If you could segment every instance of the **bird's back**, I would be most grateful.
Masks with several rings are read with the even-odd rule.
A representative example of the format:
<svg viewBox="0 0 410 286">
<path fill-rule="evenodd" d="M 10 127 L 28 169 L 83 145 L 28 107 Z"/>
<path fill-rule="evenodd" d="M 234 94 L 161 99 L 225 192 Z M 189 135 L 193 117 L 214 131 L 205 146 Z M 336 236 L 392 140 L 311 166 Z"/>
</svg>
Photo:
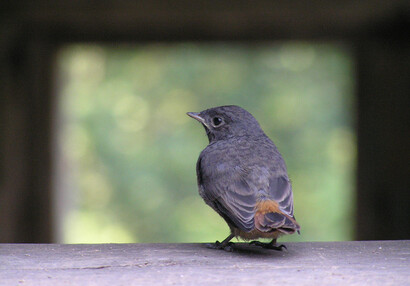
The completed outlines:
<svg viewBox="0 0 410 286">
<path fill-rule="evenodd" d="M 279 205 L 283 201 L 283 208 L 287 215 L 293 218 L 293 202 L 290 189 L 281 185 L 291 184 L 287 178 L 286 167 L 281 155 L 271 140 L 267 136 L 255 138 L 243 136 L 215 142 L 207 146 L 200 155 L 198 162 L 198 182 L 201 195 L 207 203 L 225 218 L 228 217 L 237 227 L 250 232 L 255 226 L 255 216 L 258 211 L 258 206 L 263 202 L 275 201 Z M 268 211 L 266 203 L 264 203 L 264 212 Z M 284 184 L 279 181 L 283 180 Z"/>
</svg>

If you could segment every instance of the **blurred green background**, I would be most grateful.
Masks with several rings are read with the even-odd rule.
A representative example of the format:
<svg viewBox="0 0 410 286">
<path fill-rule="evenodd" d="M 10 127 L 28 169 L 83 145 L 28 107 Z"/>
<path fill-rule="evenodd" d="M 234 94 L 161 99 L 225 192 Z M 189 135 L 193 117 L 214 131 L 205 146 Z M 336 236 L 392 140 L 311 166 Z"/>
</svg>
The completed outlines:
<svg viewBox="0 0 410 286">
<path fill-rule="evenodd" d="M 58 144 L 55 183 L 59 232 L 59 242 L 70 243 L 131 242 L 210 242 L 223 239 L 228 235 L 228 228 L 223 220 L 201 200 L 197 191 L 195 166 L 198 155 L 208 142 L 201 125 L 184 114 L 189 111 L 198 111 L 219 105 L 234 104 L 245 108 L 256 117 L 267 134 L 276 144 L 284 157 L 293 183 L 295 214 L 302 228 L 301 235 L 284 236 L 283 241 L 353 240 L 354 173 L 356 148 L 353 111 L 354 69 L 348 47 L 336 43 L 270 42 L 254 44 L 230 43 L 173 43 L 108 46 L 104 45 L 72 45 L 63 47 L 57 55 L 58 77 L 56 81 L 58 96 L 59 123 L 56 127 Z"/>
</svg>

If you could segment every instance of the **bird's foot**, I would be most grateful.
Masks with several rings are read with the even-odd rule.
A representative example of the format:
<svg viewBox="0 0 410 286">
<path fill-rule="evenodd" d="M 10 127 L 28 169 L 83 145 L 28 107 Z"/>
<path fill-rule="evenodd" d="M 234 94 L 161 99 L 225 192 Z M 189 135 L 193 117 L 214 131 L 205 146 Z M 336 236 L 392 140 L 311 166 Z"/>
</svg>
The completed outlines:
<svg viewBox="0 0 410 286">
<path fill-rule="evenodd" d="M 231 233 L 228 237 L 221 242 L 217 241 L 215 243 L 206 245 L 208 248 L 225 250 L 225 251 L 229 252 L 233 252 L 234 248 L 234 243 L 230 242 L 230 240 L 235 236 Z"/>
<path fill-rule="evenodd" d="M 214 243 L 206 244 L 207 247 L 213 249 L 225 250 L 225 251 L 229 252 L 233 252 L 234 248 L 234 243 L 232 242 L 228 242 L 226 243 L 217 241 Z"/>
<path fill-rule="evenodd" d="M 258 241 L 253 241 L 248 244 L 252 245 L 259 246 L 266 249 L 270 249 L 274 250 L 281 251 L 284 249 L 288 249 L 287 248 L 286 246 L 282 244 L 280 245 L 276 245 L 276 242 L 265 243 Z"/>
</svg>

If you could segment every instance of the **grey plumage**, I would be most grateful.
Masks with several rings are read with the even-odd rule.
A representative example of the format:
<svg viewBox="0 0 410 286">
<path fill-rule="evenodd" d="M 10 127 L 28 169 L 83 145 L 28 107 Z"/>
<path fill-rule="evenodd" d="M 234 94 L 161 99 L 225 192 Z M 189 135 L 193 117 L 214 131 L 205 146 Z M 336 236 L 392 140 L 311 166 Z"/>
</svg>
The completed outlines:
<svg viewBox="0 0 410 286">
<path fill-rule="evenodd" d="M 266 135 L 255 118 L 247 111 L 234 105 L 217 107 L 205 110 L 199 113 L 188 113 L 188 115 L 200 121 L 204 127 L 210 143 L 201 153 L 197 162 L 197 176 L 199 192 L 204 201 L 225 219 L 231 230 L 231 235 L 222 244 L 217 242 L 215 248 L 228 248 L 229 240 L 234 236 L 238 236 L 244 239 L 273 238 L 271 244 L 264 245 L 276 249 L 276 239 L 279 235 L 292 233 L 301 229 L 294 218 L 293 207 L 293 197 L 291 185 L 284 160 L 274 144 Z"/>
</svg>

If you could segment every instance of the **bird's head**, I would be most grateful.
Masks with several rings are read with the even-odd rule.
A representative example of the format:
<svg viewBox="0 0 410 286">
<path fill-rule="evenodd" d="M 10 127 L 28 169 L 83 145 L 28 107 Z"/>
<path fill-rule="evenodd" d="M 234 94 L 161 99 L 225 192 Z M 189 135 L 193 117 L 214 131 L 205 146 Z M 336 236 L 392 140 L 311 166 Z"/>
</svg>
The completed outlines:
<svg viewBox="0 0 410 286">
<path fill-rule="evenodd" d="M 214 141 L 223 140 L 237 136 L 250 136 L 264 134 L 258 122 L 249 112 L 238 106 L 232 105 L 227 106 L 223 106 L 207 109 L 198 113 L 194 112 L 188 112 L 187 115 L 199 121 L 204 127 L 210 143 Z"/>
</svg>

